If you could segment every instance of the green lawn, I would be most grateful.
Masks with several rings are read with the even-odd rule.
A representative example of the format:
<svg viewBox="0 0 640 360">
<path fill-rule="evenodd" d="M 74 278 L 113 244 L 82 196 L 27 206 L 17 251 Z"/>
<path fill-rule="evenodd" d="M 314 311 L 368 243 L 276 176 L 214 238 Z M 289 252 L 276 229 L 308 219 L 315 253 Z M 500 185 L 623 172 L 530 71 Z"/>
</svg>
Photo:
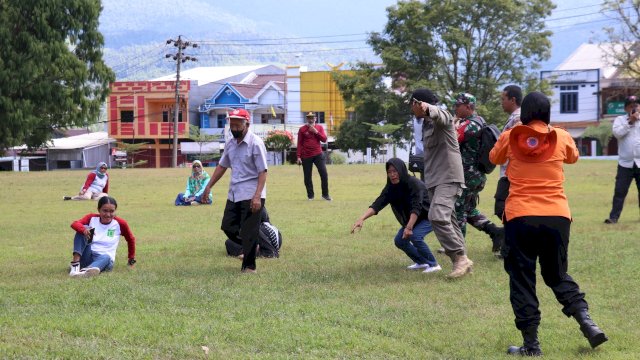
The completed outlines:
<svg viewBox="0 0 640 360">
<path fill-rule="evenodd" d="M 349 235 L 350 226 L 380 192 L 385 182 L 384 165 L 328 165 L 332 201 L 307 201 L 299 166 L 276 166 L 269 169 L 267 206 L 273 223 L 281 229 L 284 239 L 281 259 L 258 261 L 258 275 L 241 275 L 239 260 L 225 256 L 224 235 L 219 229 L 230 174 L 214 190 L 214 206 L 173 207 L 174 196 L 184 189 L 188 169 L 147 169 L 111 170 L 111 193 L 119 202 L 118 214 L 129 222 L 137 239 L 137 268 L 131 272 L 126 265 L 126 243 L 122 240 L 113 272 L 89 279 L 70 279 L 68 273 L 73 234 L 70 222 L 95 209 L 96 202 L 62 202 L 62 196 L 75 193 L 86 177 L 86 171 L 0 173 L 0 358 L 111 358 L 188 359 L 207 358 L 201 346 L 209 347 L 208 358 L 280 359 L 284 358 L 449 359 L 507 359 L 506 346 L 521 343 L 508 300 L 508 281 L 501 262 L 491 257 L 489 237 L 470 228 L 467 241 L 469 257 L 475 262 L 475 273 L 456 282 L 444 279 L 451 268 L 449 259 L 437 254 L 444 271 L 430 275 L 403 270 L 411 261 L 392 244 L 398 225 L 389 208 L 367 221 L 361 233 Z M 539 336 L 547 359 L 632 359 L 640 357 L 638 296 L 640 292 L 640 222 L 636 190 L 632 188 L 619 224 L 612 226 L 602 224 L 610 209 L 616 165 L 614 161 L 584 161 L 567 168 L 567 190 L 575 222 L 571 239 L 569 271 L 586 293 L 593 317 L 611 340 L 592 352 L 574 320 L 564 317 L 550 289 L 539 279 L 539 295 L 543 317 Z M 493 173 L 481 198 L 480 209 L 490 215 L 497 176 Z M 439 246 L 432 233 L 426 238 L 433 251 Z M 315 172 L 316 189 L 319 193 L 319 178 Z"/>
</svg>

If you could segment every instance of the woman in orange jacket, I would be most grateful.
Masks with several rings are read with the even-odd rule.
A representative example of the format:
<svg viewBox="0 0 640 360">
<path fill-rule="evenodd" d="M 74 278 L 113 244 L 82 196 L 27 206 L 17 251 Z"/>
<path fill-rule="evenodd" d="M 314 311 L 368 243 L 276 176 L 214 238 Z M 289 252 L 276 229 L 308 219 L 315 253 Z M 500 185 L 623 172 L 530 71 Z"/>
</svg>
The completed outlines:
<svg viewBox="0 0 640 360">
<path fill-rule="evenodd" d="M 542 277 L 546 285 L 550 287 L 563 307 L 562 311 L 568 317 L 573 316 L 579 324 L 581 330 L 593 348 L 607 341 L 607 337 L 590 318 L 585 295 L 567 272 L 568 264 L 567 252 L 570 234 L 571 214 L 563 186 L 564 180 L 563 165 L 577 162 L 579 154 L 574 141 L 567 131 L 550 126 L 550 103 L 547 97 L 538 91 L 527 95 L 522 101 L 521 114 L 522 124 L 503 133 L 490 153 L 491 162 L 498 165 L 508 162 L 506 174 L 511 184 L 506 202 L 504 217 L 506 236 L 504 254 L 504 267 L 510 278 L 510 300 L 515 316 L 516 327 L 521 331 L 524 341 L 522 347 L 512 346 L 507 350 L 510 355 L 537 356 L 542 354 L 537 336 L 537 330 L 541 319 L 536 291 L 536 262 L 539 258 Z"/>
</svg>

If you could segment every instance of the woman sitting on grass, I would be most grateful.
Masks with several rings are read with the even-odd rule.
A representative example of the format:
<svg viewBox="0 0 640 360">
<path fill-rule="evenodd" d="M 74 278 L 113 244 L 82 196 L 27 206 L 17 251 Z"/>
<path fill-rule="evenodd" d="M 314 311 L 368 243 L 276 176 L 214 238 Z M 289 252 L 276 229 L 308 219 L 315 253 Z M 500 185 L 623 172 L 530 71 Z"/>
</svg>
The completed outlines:
<svg viewBox="0 0 640 360">
<path fill-rule="evenodd" d="M 351 231 L 352 235 L 356 229 L 361 229 L 365 220 L 371 216 L 375 215 L 387 205 L 390 204 L 395 216 L 401 226 L 395 237 L 395 245 L 402 250 L 414 261 L 413 265 L 408 266 L 408 270 L 422 270 L 426 273 L 435 272 L 441 270 L 440 266 L 424 240 L 425 236 L 433 230 L 428 219 L 428 214 L 430 205 L 427 196 L 427 190 L 425 184 L 417 178 L 410 176 L 404 162 L 397 158 L 393 158 L 386 162 L 387 184 L 383 189 L 380 195 L 358 220 L 354 224 Z"/>
<path fill-rule="evenodd" d="M 95 170 L 89 173 L 85 182 L 78 195 L 72 197 L 64 195 L 63 200 L 97 200 L 104 196 L 107 196 L 109 188 L 109 176 L 107 173 L 107 165 L 105 162 L 101 162 L 97 165 Z"/>
<path fill-rule="evenodd" d="M 112 270 L 119 241 L 120 235 L 124 236 L 128 244 L 128 266 L 133 267 L 136 262 L 135 257 L 135 238 L 126 221 L 116 216 L 117 203 L 114 198 L 107 196 L 98 199 L 98 214 L 92 213 L 86 215 L 82 218 L 73 222 L 71 226 L 76 232 L 74 243 L 73 258 L 70 265 L 70 277 L 87 277 L 97 275 L 101 272 Z"/>
<path fill-rule="evenodd" d="M 209 181 L 210 177 L 208 173 L 204 170 L 201 161 L 195 160 L 192 166 L 192 175 L 188 178 L 186 188 L 184 193 L 179 193 L 175 201 L 175 206 L 185 206 L 202 204 L 202 196 L 205 187 Z M 212 204 L 212 194 L 209 194 L 209 201 L 205 202 L 205 204 Z"/>
</svg>

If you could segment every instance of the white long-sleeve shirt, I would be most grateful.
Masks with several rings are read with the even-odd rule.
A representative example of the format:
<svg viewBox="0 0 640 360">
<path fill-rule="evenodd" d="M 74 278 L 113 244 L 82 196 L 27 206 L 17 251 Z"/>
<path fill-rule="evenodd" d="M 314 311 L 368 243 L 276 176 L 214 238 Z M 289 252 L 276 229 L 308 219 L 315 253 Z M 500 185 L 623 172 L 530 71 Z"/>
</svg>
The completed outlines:
<svg viewBox="0 0 640 360">
<path fill-rule="evenodd" d="M 632 168 L 635 161 L 636 166 L 640 168 L 640 121 L 636 121 L 633 125 L 629 125 L 629 115 L 621 115 L 614 120 L 613 127 L 613 135 L 618 139 L 618 145 L 619 165 L 626 168 Z"/>
</svg>

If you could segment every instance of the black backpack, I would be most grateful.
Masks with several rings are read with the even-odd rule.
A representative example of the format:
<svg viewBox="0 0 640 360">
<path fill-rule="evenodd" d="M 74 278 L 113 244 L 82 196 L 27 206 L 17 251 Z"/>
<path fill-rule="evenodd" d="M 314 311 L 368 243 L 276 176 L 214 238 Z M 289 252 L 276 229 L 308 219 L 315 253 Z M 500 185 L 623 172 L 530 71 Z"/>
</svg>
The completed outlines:
<svg viewBox="0 0 640 360">
<path fill-rule="evenodd" d="M 479 135 L 480 145 L 478 163 L 478 169 L 485 174 L 489 174 L 495 169 L 496 165 L 490 162 L 489 158 L 489 154 L 492 149 L 497 141 L 501 133 L 497 126 L 494 124 L 487 124 L 482 118 L 481 127 L 482 127 Z"/>
<path fill-rule="evenodd" d="M 274 226 L 268 222 L 262 222 L 259 229 L 258 249 L 256 256 L 260 257 L 277 258 L 279 257 L 279 251 L 282 244 L 282 236 L 279 230 Z M 225 245 L 228 255 L 236 257 L 243 254 L 243 249 L 242 244 L 237 243 L 227 238 Z"/>
<path fill-rule="evenodd" d="M 258 243 L 259 247 L 258 254 L 256 255 L 263 257 L 273 257 L 278 258 L 280 249 L 282 244 L 282 236 L 279 230 L 273 225 L 268 222 L 262 222 L 260 226 L 259 233 L 259 239 Z"/>
</svg>

